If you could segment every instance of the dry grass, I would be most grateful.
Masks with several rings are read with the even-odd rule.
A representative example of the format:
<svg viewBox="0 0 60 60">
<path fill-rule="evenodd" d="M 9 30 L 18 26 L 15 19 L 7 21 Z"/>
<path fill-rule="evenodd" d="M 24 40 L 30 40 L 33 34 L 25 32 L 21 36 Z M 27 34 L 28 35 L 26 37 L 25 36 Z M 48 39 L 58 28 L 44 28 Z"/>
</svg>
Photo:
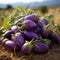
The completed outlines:
<svg viewBox="0 0 60 60">
<path fill-rule="evenodd" d="M 53 14 L 54 15 L 54 19 L 56 23 L 60 24 L 60 7 L 56 8 L 51 9 L 53 8 L 49 9 L 49 13 Z"/>
</svg>

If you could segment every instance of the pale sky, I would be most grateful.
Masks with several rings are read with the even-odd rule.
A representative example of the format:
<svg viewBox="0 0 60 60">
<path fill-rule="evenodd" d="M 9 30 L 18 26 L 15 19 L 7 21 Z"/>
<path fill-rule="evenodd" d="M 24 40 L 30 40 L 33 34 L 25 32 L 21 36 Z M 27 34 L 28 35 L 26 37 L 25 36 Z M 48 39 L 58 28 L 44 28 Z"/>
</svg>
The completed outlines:
<svg viewBox="0 0 60 60">
<path fill-rule="evenodd" d="M 42 2 L 46 0 L 0 0 L 0 4 L 6 4 L 19 2 L 29 3 L 30 2 Z"/>
</svg>

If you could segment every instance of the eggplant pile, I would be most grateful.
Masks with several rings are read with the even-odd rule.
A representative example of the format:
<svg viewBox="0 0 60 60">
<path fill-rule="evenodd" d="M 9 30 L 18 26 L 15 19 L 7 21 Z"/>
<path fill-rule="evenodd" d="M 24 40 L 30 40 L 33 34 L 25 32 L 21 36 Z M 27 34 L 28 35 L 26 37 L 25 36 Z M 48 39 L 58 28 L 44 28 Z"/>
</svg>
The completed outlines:
<svg viewBox="0 0 60 60">
<path fill-rule="evenodd" d="M 49 48 L 51 43 L 49 42 L 60 43 L 60 39 L 57 33 L 52 29 L 47 26 L 50 24 L 48 20 L 46 18 L 42 18 L 38 19 L 40 18 L 35 14 L 32 14 L 21 18 L 16 21 L 15 22 L 11 28 L 9 29 L 2 35 L 4 38 L 0 39 L 0 44 L 4 44 L 2 45 L 7 49 L 11 51 L 17 50 L 18 52 L 18 50 L 21 51 L 22 54 L 27 54 L 25 55 L 30 54 L 33 52 L 41 53 L 45 53 L 48 52 Z"/>
</svg>

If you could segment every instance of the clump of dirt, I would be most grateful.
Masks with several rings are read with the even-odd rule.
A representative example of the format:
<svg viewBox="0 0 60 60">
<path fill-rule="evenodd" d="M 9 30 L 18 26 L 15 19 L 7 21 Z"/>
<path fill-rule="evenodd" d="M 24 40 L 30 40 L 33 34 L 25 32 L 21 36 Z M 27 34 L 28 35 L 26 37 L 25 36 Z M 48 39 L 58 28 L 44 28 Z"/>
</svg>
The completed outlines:
<svg viewBox="0 0 60 60">
<path fill-rule="evenodd" d="M 1 55 L 0 58 L 0 60 L 12 60 L 12 58 L 5 55 Z"/>
</svg>

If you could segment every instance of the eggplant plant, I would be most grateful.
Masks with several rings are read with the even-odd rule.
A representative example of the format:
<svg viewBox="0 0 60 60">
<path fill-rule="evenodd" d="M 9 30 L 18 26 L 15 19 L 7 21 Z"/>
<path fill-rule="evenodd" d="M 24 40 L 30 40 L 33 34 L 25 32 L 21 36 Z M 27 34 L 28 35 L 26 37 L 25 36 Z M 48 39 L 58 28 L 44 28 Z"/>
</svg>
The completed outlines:
<svg viewBox="0 0 60 60">
<path fill-rule="evenodd" d="M 24 28 L 28 30 L 30 30 L 34 29 L 37 25 L 36 23 L 30 20 L 25 20 L 22 24 L 22 28 Z"/>
<path fill-rule="evenodd" d="M 21 52 L 26 55 L 31 54 L 33 47 L 33 45 L 31 41 L 29 42 L 24 43 L 24 44 L 21 48 Z"/>
<path fill-rule="evenodd" d="M 37 43 L 36 43 L 34 48 L 35 52 L 40 53 L 44 53 L 48 52 L 49 48 L 49 46 L 43 43 L 39 42 Z"/>
<path fill-rule="evenodd" d="M 40 20 L 46 25 L 50 24 L 49 23 L 49 21 L 45 18 L 41 18 Z"/>
<path fill-rule="evenodd" d="M 16 33 L 15 37 L 16 35 L 15 39 L 15 43 L 19 46 L 21 47 L 24 43 L 25 42 L 24 37 L 22 33 L 18 32 L 19 33 Z"/>
<path fill-rule="evenodd" d="M 38 35 L 36 33 L 29 31 L 24 31 L 24 35 L 28 38 L 31 39 L 36 39 L 34 40 L 39 39 Z"/>
<path fill-rule="evenodd" d="M 13 52 L 14 50 L 18 50 L 19 49 L 15 42 L 13 41 L 8 40 L 8 41 L 5 42 L 4 45 L 7 50 L 8 48 L 8 50 Z"/>
<path fill-rule="evenodd" d="M 26 21 L 27 20 L 30 20 L 34 22 L 37 22 L 39 19 L 37 15 L 35 14 L 30 14 L 32 15 L 25 16 Z"/>
</svg>

